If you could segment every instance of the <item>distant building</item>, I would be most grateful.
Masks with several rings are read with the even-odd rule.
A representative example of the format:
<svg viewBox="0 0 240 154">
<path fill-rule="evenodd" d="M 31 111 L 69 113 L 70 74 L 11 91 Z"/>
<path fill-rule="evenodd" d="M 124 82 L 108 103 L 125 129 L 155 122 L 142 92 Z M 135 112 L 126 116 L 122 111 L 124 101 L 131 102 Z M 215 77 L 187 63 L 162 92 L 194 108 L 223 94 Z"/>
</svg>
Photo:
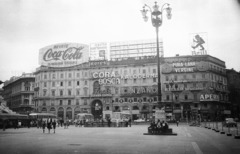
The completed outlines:
<svg viewBox="0 0 240 154">
<path fill-rule="evenodd" d="M 25 73 L 27 74 L 22 74 L 22 76 L 17 77 L 13 77 L 9 80 L 5 81 L 4 83 L 3 90 L 4 88 L 3 95 L 5 102 L 6 100 L 7 107 L 8 107 L 12 110 L 18 113 L 24 114 L 28 114 L 30 112 L 34 110 L 34 104 L 33 100 L 34 90 L 35 77 L 34 75 L 30 73 Z"/>
<path fill-rule="evenodd" d="M 240 72 L 238 72 L 233 69 L 227 69 L 228 88 L 230 92 L 229 96 L 229 100 L 231 103 L 232 115 L 235 119 L 236 118 L 240 119 Z"/>
</svg>

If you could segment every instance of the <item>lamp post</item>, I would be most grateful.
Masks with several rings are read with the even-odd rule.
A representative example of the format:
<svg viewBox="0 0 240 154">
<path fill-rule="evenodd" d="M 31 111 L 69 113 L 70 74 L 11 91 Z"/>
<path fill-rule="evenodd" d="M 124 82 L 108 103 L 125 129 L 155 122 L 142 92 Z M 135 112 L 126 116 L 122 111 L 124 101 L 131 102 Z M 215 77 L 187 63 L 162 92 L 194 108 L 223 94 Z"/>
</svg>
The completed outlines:
<svg viewBox="0 0 240 154">
<path fill-rule="evenodd" d="M 172 93 L 172 115 L 173 117 L 173 112 L 174 106 L 173 108 L 174 104 L 173 93 L 173 91 L 171 91 Z M 170 83 L 169 83 L 171 87 L 172 90 L 174 83 L 174 82 L 172 79 Z"/>
<path fill-rule="evenodd" d="M 171 4 L 166 3 L 162 5 L 161 10 L 159 10 L 159 6 L 156 1 L 155 4 L 153 7 L 153 12 L 152 10 L 149 6 L 145 4 L 143 7 L 143 10 L 141 10 L 142 15 L 145 22 L 147 22 L 148 18 L 147 13 L 149 10 L 151 14 L 151 21 L 154 28 L 155 26 L 156 32 L 156 36 L 157 54 L 157 63 L 158 81 L 158 104 L 161 108 L 163 105 L 161 103 L 161 90 L 160 73 L 160 68 L 159 51 L 159 43 L 158 32 L 159 28 L 162 24 L 163 20 L 163 16 L 162 15 L 164 10 L 166 10 L 167 14 L 167 18 L 170 19 L 171 19 L 172 13 L 171 15 L 171 11 L 172 9 L 168 6 Z M 168 5 L 167 6 L 167 7 L 164 6 Z M 147 9 L 144 8 L 147 7 Z"/>
</svg>

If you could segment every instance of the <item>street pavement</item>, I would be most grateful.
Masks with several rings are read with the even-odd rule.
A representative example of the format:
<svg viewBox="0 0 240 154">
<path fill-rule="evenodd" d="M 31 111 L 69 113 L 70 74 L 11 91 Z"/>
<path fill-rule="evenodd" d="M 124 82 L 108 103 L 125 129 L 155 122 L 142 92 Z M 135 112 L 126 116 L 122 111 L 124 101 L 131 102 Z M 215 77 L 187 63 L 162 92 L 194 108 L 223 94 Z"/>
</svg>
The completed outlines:
<svg viewBox="0 0 240 154">
<path fill-rule="evenodd" d="M 43 134 L 41 129 L 33 128 L 8 129 L 5 131 L 0 130 L 0 153 L 3 154 L 75 154 L 79 153 L 88 154 L 162 154 L 200 154 L 204 153 L 209 154 L 236 154 L 240 153 L 240 139 L 235 139 L 234 136 L 228 136 L 225 134 L 221 134 L 209 129 L 202 127 L 191 127 L 185 124 L 181 124 L 177 127 L 175 124 L 169 125 L 173 130 L 173 132 L 179 134 L 175 136 L 143 135 L 143 133 L 147 133 L 147 129 L 148 125 L 132 125 L 132 127 L 123 128 L 93 127 L 95 128 L 70 126 L 67 130 L 62 127 L 57 127 L 55 135 L 51 129 L 51 134 L 45 133 Z"/>
</svg>

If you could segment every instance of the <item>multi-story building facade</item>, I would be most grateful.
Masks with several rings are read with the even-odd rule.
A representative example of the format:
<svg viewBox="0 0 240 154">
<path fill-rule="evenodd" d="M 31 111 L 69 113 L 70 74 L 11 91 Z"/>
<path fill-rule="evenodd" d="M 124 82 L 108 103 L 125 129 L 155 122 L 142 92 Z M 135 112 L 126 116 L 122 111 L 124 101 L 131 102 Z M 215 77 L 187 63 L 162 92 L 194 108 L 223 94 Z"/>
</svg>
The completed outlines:
<svg viewBox="0 0 240 154">
<path fill-rule="evenodd" d="M 197 56 L 178 56 L 174 57 L 164 58 L 164 63 L 162 66 L 162 88 L 165 94 L 163 97 L 163 102 L 166 102 L 166 112 L 172 112 L 174 118 L 197 119 L 201 114 L 201 118 L 214 120 L 222 118 L 229 115 L 230 111 L 229 109 L 230 103 L 228 97 L 229 92 L 227 86 L 226 70 L 225 63 L 217 58 L 207 55 Z"/>
<path fill-rule="evenodd" d="M 231 103 L 231 111 L 232 117 L 240 119 L 240 72 L 235 71 L 237 70 L 231 69 L 227 69 L 227 76 L 228 84 L 228 88 L 230 92 L 229 97 L 229 99 Z"/>
<path fill-rule="evenodd" d="M 71 58 L 67 59 L 68 66 L 64 66 L 64 53 L 53 51 L 53 53 L 59 53 L 58 59 L 62 60 L 61 65 L 55 65 L 58 61 L 54 60 L 44 61 L 42 66 L 38 68 L 35 73 L 36 77 L 35 84 L 35 100 L 38 112 L 50 112 L 55 114 L 59 117 L 65 119 L 74 119 L 75 115 L 82 112 L 92 113 L 95 118 L 102 118 L 111 117 L 113 112 L 126 112 L 131 114 L 133 119 L 142 118 L 151 118 L 158 106 L 157 69 L 157 56 L 133 57 L 110 61 L 93 61 L 71 62 Z M 162 98 L 161 102 L 167 107 L 165 109 L 168 114 L 168 117 L 174 119 L 190 119 L 197 118 L 198 113 L 203 118 L 213 118 L 222 113 L 227 113 L 228 101 L 228 93 L 225 66 L 225 62 L 208 55 L 202 55 L 200 56 L 181 56 L 161 58 L 161 86 Z M 67 54 L 76 54 L 79 52 L 84 55 L 83 51 L 72 51 Z M 43 53 L 39 56 L 51 58 L 52 57 Z M 52 63 L 50 68 L 48 63 Z M 63 50 L 70 51 L 68 48 Z"/>
<path fill-rule="evenodd" d="M 4 83 L 3 90 L 4 88 L 3 94 L 4 100 L 5 100 L 8 107 L 12 110 L 18 113 L 25 114 L 27 114 L 35 109 L 34 106 L 35 106 L 34 103 L 33 98 L 34 92 L 35 76 L 31 73 L 25 73 L 18 77 L 13 77 L 9 80 L 5 81 Z"/>
</svg>

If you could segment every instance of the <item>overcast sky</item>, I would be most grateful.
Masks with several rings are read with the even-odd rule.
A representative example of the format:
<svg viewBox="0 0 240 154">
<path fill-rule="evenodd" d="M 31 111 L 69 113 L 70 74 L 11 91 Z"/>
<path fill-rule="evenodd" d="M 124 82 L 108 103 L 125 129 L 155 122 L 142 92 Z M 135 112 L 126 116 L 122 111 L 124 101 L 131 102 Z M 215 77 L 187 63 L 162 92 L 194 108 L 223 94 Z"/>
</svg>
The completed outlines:
<svg viewBox="0 0 240 154">
<path fill-rule="evenodd" d="M 145 3 L 151 6 L 154 4 L 154 0 L 0 0 L 0 80 L 4 81 L 9 79 L 13 76 L 18 76 L 25 72 L 27 73 L 32 72 L 39 66 L 38 59 L 39 49 L 46 46 L 57 43 L 70 42 L 87 44 L 97 42 L 106 42 L 136 40 L 149 39 L 156 39 L 155 31 L 150 22 L 144 22 L 140 11 Z M 240 6 L 237 0 L 161 0 L 158 4 L 170 3 L 172 10 L 172 19 L 168 21 L 164 13 L 163 25 L 160 28 L 159 37 L 163 39 L 165 57 L 174 56 L 177 54 L 184 55 L 191 55 L 190 44 L 190 34 L 204 32 L 207 36 L 207 49 L 209 54 L 226 62 L 226 67 L 240 71 Z"/>
</svg>

